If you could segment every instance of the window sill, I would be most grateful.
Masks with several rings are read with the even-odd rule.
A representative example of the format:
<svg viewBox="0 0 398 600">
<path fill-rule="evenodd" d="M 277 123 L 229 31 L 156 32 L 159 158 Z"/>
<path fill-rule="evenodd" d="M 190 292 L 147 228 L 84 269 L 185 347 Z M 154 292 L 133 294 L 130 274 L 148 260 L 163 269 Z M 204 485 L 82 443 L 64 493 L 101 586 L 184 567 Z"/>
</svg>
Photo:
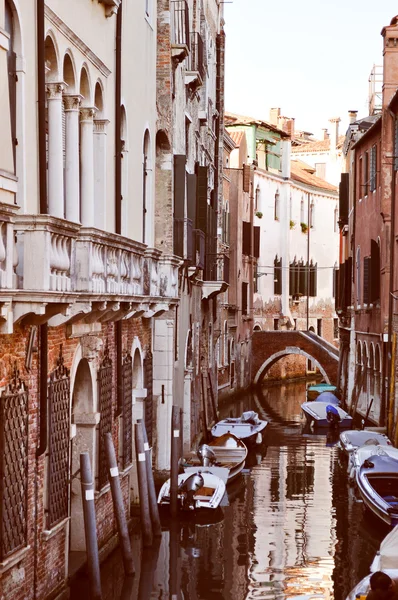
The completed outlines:
<svg viewBox="0 0 398 600">
<path fill-rule="evenodd" d="M 31 547 L 29 545 L 17 551 L 12 555 L 8 558 L 1 562 L 0 563 L 0 576 L 9 569 L 11 568 L 24 559 Z"/>
<path fill-rule="evenodd" d="M 66 517 L 66 518 L 52 528 L 48 530 L 44 530 L 41 535 L 42 539 L 42 540 L 47 541 L 56 535 L 59 531 L 63 529 L 70 519 L 70 517 Z"/>
<path fill-rule="evenodd" d="M 151 17 L 147 14 L 145 14 L 145 20 L 152 31 L 154 30 Z"/>
</svg>

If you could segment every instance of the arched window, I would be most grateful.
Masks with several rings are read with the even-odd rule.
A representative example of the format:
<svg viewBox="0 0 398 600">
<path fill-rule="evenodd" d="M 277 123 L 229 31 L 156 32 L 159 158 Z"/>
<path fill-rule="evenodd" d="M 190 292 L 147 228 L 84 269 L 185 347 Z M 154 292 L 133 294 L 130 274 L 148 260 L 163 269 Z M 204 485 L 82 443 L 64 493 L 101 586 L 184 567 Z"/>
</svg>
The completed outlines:
<svg viewBox="0 0 398 600">
<path fill-rule="evenodd" d="M 338 232 L 338 224 L 339 212 L 337 206 L 334 211 L 334 231 L 335 233 Z"/>
<path fill-rule="evenodd" d="M 259 184 L 257 184 L 255 192 L 255 211 L 258 211 L 260 206 L 260 188 Z"/>
<path fill-rule="evenodd" d="M 360 247 L 358 246 L 356 254 L 356 296 L 357 304 L 360 304 L 361 300 L 361 258 Z"/>
<path fill-rule="evenodd" d="M 13 158 L 13 167 L 12 172 L 15 173 L 16 161 L 16 148 L 17 144 L 16 121 L 16 99 L 17 85 L 16 62 L 16 55 L 14 45 L 14 20 L 12 7 L 8 0 L 5 0 L 5 30 L 9 36 L 9 46 L 7 52 L 7 61 L 8 79 L 9 97 L 10 117 L 11 135 Z"/>
<path fill-rule="evenodd" d="M 315 227 L 315 206 L 313 201 L 311 201 L 310 208 L 310 227 L 313 228 Z"/>
<path fill-rule="evenodd" d="M 226 319 L 224 322 L 223 343 L 223 363 L 226 367 L 229 363 L 228 350 L 228 323 Z"/>
<path fill-rule="evenodd" d="M 275 195 L 274 210 L 274 218 L 275 220 L 279 220 L 280 218 L 280 195 L 278 190 Z"/>
</svg>

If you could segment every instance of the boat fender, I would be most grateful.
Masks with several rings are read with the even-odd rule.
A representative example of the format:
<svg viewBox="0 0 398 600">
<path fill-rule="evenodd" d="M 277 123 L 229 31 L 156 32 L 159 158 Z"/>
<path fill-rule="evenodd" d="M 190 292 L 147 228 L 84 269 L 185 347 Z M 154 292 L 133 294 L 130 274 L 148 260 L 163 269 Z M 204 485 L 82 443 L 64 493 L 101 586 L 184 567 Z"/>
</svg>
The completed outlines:
<svg viewBox="0 0 398 600">
<path fill-rule="evenodd" d="M 374 467 L 374 463 L 371 461 L 367 459 L 366 459 L 363 464 L 364 467 L 367 468 L 372 468 Z"/>
</svg>

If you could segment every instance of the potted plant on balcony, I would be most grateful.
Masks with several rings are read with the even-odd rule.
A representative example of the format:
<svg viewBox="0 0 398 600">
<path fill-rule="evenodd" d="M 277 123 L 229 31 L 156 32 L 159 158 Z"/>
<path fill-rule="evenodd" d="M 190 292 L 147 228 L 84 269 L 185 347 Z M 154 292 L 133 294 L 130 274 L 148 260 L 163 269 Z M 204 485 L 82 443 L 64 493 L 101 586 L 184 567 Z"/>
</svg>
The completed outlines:
<svg viewBox="0 0 398 600">
<path fill-rule="evenodd" d="M 308 229 L 308 225 L 306 223 L 302 222 L 300 224 L 302 232 L 305 233 L 307 233 Z"/>
<path fill-rule="evenodd" d="M 290 229 L 294 229 L 294 228 L 296 224 L 296 222 L 292 220 L 290 220 Z"/>
<path fill-rule="evenodd" d="M 257 211 L 255 214 L 256 217 L 260 219 L 263 217 L 263 213 L 261 211 Z"/>
</svg>

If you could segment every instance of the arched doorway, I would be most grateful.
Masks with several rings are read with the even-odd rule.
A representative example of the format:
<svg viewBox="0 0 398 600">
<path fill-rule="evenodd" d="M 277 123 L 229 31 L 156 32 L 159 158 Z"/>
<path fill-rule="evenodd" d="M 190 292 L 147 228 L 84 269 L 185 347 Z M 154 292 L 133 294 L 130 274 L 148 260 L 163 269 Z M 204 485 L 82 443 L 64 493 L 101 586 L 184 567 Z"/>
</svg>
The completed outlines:
<svg viewBox="0 0 398 600">
<path fill-rule="evenodd" d="M 95 472 L 95 447 L 96 421 L 94 409 L 93 389 L 91 372 L 87 359 L 81 359 L 78 365 L 73 385 L 71 418 L 72 430 L 71 455 L 70 522 L 70 552 L 85 551 L 84 523 L 79 472 L 80 466 L 80 453 L 85 452 L 89 453 L 93 470 Z"/>
</svg>

